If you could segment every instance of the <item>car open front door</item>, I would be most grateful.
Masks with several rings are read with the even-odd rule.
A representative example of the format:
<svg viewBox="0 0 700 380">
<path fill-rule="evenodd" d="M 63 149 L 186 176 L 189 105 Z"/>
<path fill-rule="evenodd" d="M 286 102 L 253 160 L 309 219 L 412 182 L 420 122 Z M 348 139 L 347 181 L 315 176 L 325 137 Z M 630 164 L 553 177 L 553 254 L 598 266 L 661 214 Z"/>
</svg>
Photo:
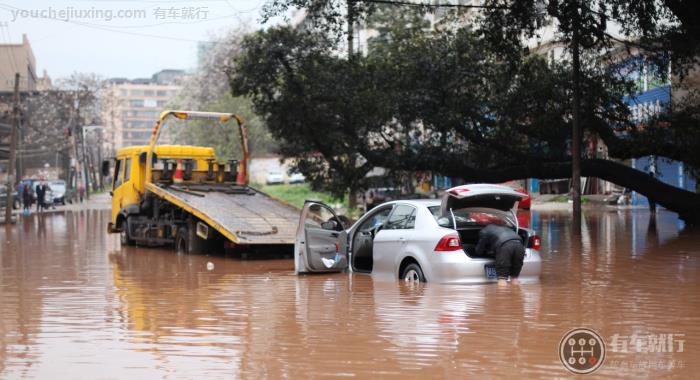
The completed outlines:
<svg viewBox="0 0 700 380">
<path fill-rule="evenodd" d="M 348 267 L 347 248 L 347 234 L 340 220 L 335 214 L 330 207 L 318 202 L 306 201 L 302 211 L 295 242 L 295 273 L 324 272 L 339 272 L 344 270 Z"/>
</svg>

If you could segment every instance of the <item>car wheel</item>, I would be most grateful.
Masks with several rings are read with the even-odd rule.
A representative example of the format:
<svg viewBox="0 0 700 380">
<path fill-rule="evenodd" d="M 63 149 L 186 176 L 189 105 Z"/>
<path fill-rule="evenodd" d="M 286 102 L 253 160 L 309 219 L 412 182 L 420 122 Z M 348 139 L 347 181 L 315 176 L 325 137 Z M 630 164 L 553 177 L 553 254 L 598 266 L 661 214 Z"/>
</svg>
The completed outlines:
<svg viewBox="0 0 700 380">
<path fill-rule="evenodd" d="M 177 254 L 189 254 L 189 245 L 188 232 L 185 227 L 178 228 L 178 231 L 175 240 L 175 249 Z"/>
<path fill-rule="evenodd" d="M 426 282 L 423 272 L 419 265 L 415 263 L 411 263 L 403 271 L 401 278 L 407 283 L 413 284 L 421 282 Z"/>
<path fill-rule="evenodd" d="M 135 244 L 129 233 L 128 224 L 127 219 L 123 219 L 121 223 L 120 224 L 120 240 L 122 245 L 125 246 L 132 246 Z"/>
</svg>

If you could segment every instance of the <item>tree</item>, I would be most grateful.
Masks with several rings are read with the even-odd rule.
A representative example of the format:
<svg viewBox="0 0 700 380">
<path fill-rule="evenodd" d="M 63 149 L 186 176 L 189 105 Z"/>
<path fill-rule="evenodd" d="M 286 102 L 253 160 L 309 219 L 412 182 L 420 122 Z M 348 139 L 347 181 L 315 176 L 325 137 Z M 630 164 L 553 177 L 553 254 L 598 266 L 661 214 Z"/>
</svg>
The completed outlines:
<svg viewBox="0 0 700 380">
<path fill-rule="evenodd" d="M 504 51 L 511 52 L 522 47 L 523 37 L 531 38 L 537 34 L 541 25 L 554 19 L 559 40 L 567 45 L 572 61 L 572 97 L 573 101 L 572 118 L 572 184 L 574 219 L 574 231 L 580 231 L 581 203 L 580 191 L 582 131 L 581 118 L 581 52 L 591 52 L 590 59 L 599 59 L 620 43 L 630 46 L 644 46 L 662 70 L 667 66 L 670 52 L 678 64 L 676 71 L 685 72 L 688 63 L 695 63 L 700 44 L 699 30 L 694 20 L 685 13 L 700 10 L 692 1 L 674 0 L 663 1 L 645 0 L 616 0 L 612 1 L 592 0 L 487 0 L 480 31 L 496 46 L 500 46 Z M 621 38 L 610 34 L 611 25 L 619 26 Z"/>
<path fill-rule="evenodd" d="M 99 124 L 101 113 L 101 105 L 102 91 L 104 83 L 101 77 L 94 74 L 82 73 L 75 73 L 68 77 L 57 80 L 54 88 L 28 94 L 23 103 L 23 127 L 20 134 L 21 138 L 21 149 L 19 157 L 23 168 L 32 167 L 42 167 L 44 163 L 58 164 L 67 180 L 70 170 L 71 146 L 69 142 L 69 136 L 80 133 L 80 127 L 91 124 Z"/>
<path fill-rule="evenodd" d="M 295 167 L 303 172 L 315 187 L 322 186 L 339 196 L 359 188 L 365 175 L 372 167 L 356 152 L 356 147 L 366 142 L 367 125 L 380 125 L 385 119 L 381 117 L 383 100 L 380 94 L 367 87 L 373 83 L 364 67 L 352 62 L 340 59 L 329 54 L 333 47 L 333 42 L 321 34 L 293 30 L 289 28 L 272 28 L 266 31 L 260 31 L 246 38 L 243 44 L 245 52 L 236 62 L 230 74 L 230 83 L 234 96 L 249 96 L 255 105 L 255 111 L 263 117 L 274 138 L 280 141 L 279 151 L 285 156 L 298 158 Z M 357 112 L 362 109 L 369 112 Z"/>
<path fill-rule="evenodd" d="M 243 43 L 243 52 L 229 75 L 233 94 L 250 96 L 258 113 L 264 118 L 273 135 L 281 141 L 281 151 L 286 155 L 302 158 L 297 167 L 317 185 L 341 193 L 361 186 L 369 169 L 378 166 L 399 170 L 428 170 L 473 181 L 497 182 L 521 178 L 560 178 L 570 175 L 571 155 L 568 147 L 571 124 L 571 67 L 568 62 L 549 64 L 538 56 L 519 55 L 513 60 L 502 60 L 502 50 L 492 45 L 484 35 L 465 29 L 424 30 L 420 28 L 396 30 L 365 57 L 346 61 L 335 54 L 333 41 L 322 34 L 279 27 L 251 34 Z M 588 59 L 581 67 L 581 123 L 586 135 L 601 135 L 615 158 L 622 159 L 663 152 L 687 162 L 693 153 L 689 150 L 670 152 L 677 132 L 692 132 L 685 139 L 699 141 L 698 132 L 687 129 L 694 117 L 691 108 L 685 115 L 685 131 L 676 120 L 668 128 L 640 126 L 630 121 L 630 112 L 622 97 L 633 85 L 607 66 Z M 688 222 L 696 222 L 700 211 L 700 197 L 696 194 L 674 188 L 614 161 L 583 158 L 581 164 L 582 175 L 597 177 L 637 190 L 680 214 Z"/>
</svg>

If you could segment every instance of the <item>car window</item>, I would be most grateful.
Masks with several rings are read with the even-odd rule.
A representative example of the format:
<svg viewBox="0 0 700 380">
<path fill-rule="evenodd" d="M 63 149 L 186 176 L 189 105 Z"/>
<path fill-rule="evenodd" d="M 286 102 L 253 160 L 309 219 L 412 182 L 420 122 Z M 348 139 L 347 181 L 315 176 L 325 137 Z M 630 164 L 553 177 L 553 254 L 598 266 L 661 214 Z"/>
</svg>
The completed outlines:
<svg viewBox="0 0 700 380">
<path fill-rule="evenodd" d="M 392 210 L 392 206 L 388 206 L 388 207 L 380 209 L 374 212 L 371 216 L 360 225 L 359 230 L 362 231 L 366 231 L 371 230 L 380 226 L 384 224 L 384 223 L 388 218 Z"/>
<path fill-rule="evenodd" d="M 342 230 L 342 225 L 332 212 L 327 208 L 321 205 L 315 203 L 310 205 L 304 223 L 305 227 L 314 228 L 322 228 L 322 223 L 330 221 L 336 221 L 336 230 Z"/>
<path fill-rule="evenodd" d="M 388 220 L 384 228 L 387 229 L 409 229 L 414 227 L 415 223 L 415 209 L 413 206 L 405 205 L 398 205 L 394 210 Z"/>
<path fill-rule="evenodd" d="M 457 228 L 470 227 L 479 227 L 491 224 L 497 224 L 512 227 L 514 226 L 507 216 L 495 210 L 493 212 L 481 210 L 477 211 L 466 209 L 462 209 L 458 210 L 453 210 L 455 220 Z"/>
<path fill-rule="evenodd" d="M 482 227 L 489 224 L 497 224 L 510 227 L 514 227 L 515 225 L 510 216 L 505 212 L 493 209 L 483 209 L 467 208 L 465 209 L 452 210 L 457 228 Z M 440 223 L 441 219 L 440 206 L 432 206 L 428 208 L 437 222 Z M 439 225 L 445 227 L 452 227 L 452 220 L 449 216 L 449 223 Z"/>
</svg>

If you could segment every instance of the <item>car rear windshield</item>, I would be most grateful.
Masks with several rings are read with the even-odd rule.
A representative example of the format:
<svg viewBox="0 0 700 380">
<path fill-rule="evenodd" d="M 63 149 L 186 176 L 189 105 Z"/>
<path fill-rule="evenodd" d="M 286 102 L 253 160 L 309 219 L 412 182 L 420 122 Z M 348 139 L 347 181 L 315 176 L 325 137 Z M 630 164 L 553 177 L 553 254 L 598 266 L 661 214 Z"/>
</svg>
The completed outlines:
<svg viewBox="0 0 700 380">
<path fill-rule="evenodd" d="M 482 227 L 491 224 L 497 224 L 511 227 L 515 226 L 508 214 L 494 209 L 483 209 L 468 208 L 464 209 L 452 210 L 457 229 L 466 228 Z M 439 224 L 439 218 L 444 217 L 440 212 L 440 206 L 431 206 L 429 209 L 436 220 Z M 451 220 L 451 216 L 447 216 Z"/>
</svg>

